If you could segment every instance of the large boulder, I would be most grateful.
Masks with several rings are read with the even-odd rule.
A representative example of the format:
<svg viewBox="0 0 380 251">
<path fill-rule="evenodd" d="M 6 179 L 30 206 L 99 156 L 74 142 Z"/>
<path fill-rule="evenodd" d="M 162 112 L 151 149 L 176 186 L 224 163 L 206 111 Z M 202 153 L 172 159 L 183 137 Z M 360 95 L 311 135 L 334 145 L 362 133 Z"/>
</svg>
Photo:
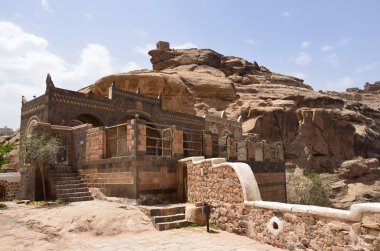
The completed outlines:
<svg viewBox="0 0 380 251">
<path fill-rule="evenodd" d="M 339 168 L 340 176 L 341 178 L 350 179 L 352 179 L 360 177 L 369 174 L 371 174 L 371 171 L 369 167 L 368 167 L 363 160 L 347 160 L 342 163 L 340 169 Z"/>
<path fill-rule="evenodd" d="M 162 70 L 175 67 L 182 65 L 189 65 L 193 64 L 200 65 L 207 65 L 216 68 L 220 68 L 221 64 L 221 59 L 222 55 L 212 50 L 206 49 L 199 50 L 197 49 L 182 49 L 177 50 L 171 49 L 162 50 L 157 49 L 149 51 L 151 58 L 151 62 L 153 66 L 153 70 Z"/>
</svg>

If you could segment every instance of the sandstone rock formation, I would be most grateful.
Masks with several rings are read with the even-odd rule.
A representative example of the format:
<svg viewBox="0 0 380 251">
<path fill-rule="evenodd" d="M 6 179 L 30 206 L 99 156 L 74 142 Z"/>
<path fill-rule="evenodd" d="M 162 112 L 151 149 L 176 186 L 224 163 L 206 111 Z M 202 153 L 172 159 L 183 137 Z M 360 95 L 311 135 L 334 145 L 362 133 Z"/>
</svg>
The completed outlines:
<svg viewBox="0 0 380 251">
<path fill-rule="evenodd" d="M 210 49 L 189 49 L 175 50 L 164 47 L 150 51 L 153 70 L 144 70 L 107 76 L 80 91 L 106 97 L 112 81 L 116 81 L 116 87 L 135 92 L 139 87 L 142 94 L 154 96 L 161 94 L 164 98 L 163 104 L 164 108 L 194 114 L 201 114 L 207 109 L 209 113 L 218 115 L 224 110 L 229 118 L 242 117 L 244 132 L 257 134 L 263 139 L 283 142 L 287 161 L 309 171 L 340 174 L 341 162 L 357 158 L 380 158 L 380 99 L 378 91 L 379 83 L 365 86 L 364 91 L 357 89 L 351 89 L 344 93 L 313 91 L 311 87 L 299 78 L 275 73 L 255 62 L 250 62 L 241 58 L 222 55 Z M 360 175 L 365 175 L 365 172 L 358 171 Z M 347 175 L 347 179 L 354 178 Z"/>
<path fill-rule="evenodd" d="M 9 162 L 8 164 L 5 164 L 0 168 L 5 169 L 13 169 L 18 170 L 19 168 L 19 147 L 20 133 L 19 128 L 13 135 L 9 136 L 0 136 L 0 144 L 1 144 L 7 141 L 13 145 L 14 147 L 14 149 L 8 154 Z"/>
</svg>

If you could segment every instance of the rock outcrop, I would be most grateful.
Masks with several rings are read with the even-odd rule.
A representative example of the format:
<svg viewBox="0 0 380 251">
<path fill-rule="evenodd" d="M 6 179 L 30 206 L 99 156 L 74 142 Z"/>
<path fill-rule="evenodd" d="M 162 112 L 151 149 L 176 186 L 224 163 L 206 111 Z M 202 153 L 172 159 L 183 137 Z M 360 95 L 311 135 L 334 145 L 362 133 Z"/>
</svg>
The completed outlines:
<svg viewBox="0 0 380 251">
<path fill-rule="evenodd" d="M 80 91 L 106 97 L 113 80 L 118 88 L 134 92 L 139 88 L 142 94 L 154 96 L 162 95 L 164 109 L 175 110 L 192 114 L 202 114 L 206 108 L 210 114 L 219 114 L 224 110 L 229 118 L 242 118 L 244 133 L 256 133 L 263 139 L 283 142 L 286 160 L 309 171 L 322 172 L 336 174 L 340 173 L 342 162 L 357 158 L 380 158 L 380 99 L 378 91 L 379 83 L 368 85 L 362 90 L 353 88 L 344 93 L 315 91 L 301 79 L 272 72 L 265 67 L 238 57 L 225 56 L 208 49 L 184 49 L 178 50 L 170 49 L 167 45 L 148 52 L 154 69 L 111 75 L 100 79 L 93 85 Z M 347 179 L 354 178 L 348 175 Z"/>
<path fill-rule="evenodd" d="M 7 142 L 11 143 L 14 147 L 14 149 L 10 152 L 7 154 L 8 160 L 9 158 L 9 163 L 5 164 L 4 165 L 0 167 L 2 169 L 11 169 L 18 170 L 19 168 L 19 147 L 20 133 L 19 129 L 15 131 L 13 135 L 7 136 L 0 136 L 0 144 Z"/>
</svg>

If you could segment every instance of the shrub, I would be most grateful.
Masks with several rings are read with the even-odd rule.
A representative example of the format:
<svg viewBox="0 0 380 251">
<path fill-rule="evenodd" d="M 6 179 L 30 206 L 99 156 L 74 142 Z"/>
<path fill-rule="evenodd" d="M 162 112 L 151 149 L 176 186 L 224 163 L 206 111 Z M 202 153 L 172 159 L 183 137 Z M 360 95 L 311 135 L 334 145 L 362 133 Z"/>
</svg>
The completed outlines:
<svg viewBox="0 0 380 251">
<path fill-rule="evenodd" d="M 323 182 L 320 177 L 318 173 L 310 172 L 305 177 L 301 169 L 297 168 L 293 173 L 287 173 L 287 197 L 288 203 L 308 205 L 326 206 L 330 206 L 331 204 L 326 193 L 328 185 Z"/>
<path fill-rule="evenodd" d="M 14 148 L 13 144 L 12 144 L 7 141 L 1 144 L 0 145 L 0 169 L 2 165 L 5 164 L 9 163 L 9 157 L 8 155 Z"/>
<path fill-rule="evenodd" d="M 62 205 L 66 203 L 64 201 L 60 199 L 56 199 L 55 202 L 56 205 Z"/>
<path fill-rule="evenodd" d="M 6 209 L 7 207 L 7 205 L 3 203 L 0 203 L 0 209 Z"/>
</svg>

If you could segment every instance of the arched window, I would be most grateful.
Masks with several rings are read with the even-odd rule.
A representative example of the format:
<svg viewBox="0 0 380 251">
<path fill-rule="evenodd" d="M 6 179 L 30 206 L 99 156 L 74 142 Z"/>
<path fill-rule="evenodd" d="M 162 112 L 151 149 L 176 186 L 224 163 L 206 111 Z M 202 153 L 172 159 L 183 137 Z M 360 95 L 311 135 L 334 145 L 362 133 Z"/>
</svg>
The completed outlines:
<svg viewBox="0 0 380 251">
<path fill-rule="evenodd" d="M 72 126 L 77 126 L 83 124 L 91 124 L 95 127 L 100 127 L 104 125 L 104 124 L 100 119 L 93 115 L 89 114 L 80 114 L 73 119 L 71 123 Z"/>
</svg>

